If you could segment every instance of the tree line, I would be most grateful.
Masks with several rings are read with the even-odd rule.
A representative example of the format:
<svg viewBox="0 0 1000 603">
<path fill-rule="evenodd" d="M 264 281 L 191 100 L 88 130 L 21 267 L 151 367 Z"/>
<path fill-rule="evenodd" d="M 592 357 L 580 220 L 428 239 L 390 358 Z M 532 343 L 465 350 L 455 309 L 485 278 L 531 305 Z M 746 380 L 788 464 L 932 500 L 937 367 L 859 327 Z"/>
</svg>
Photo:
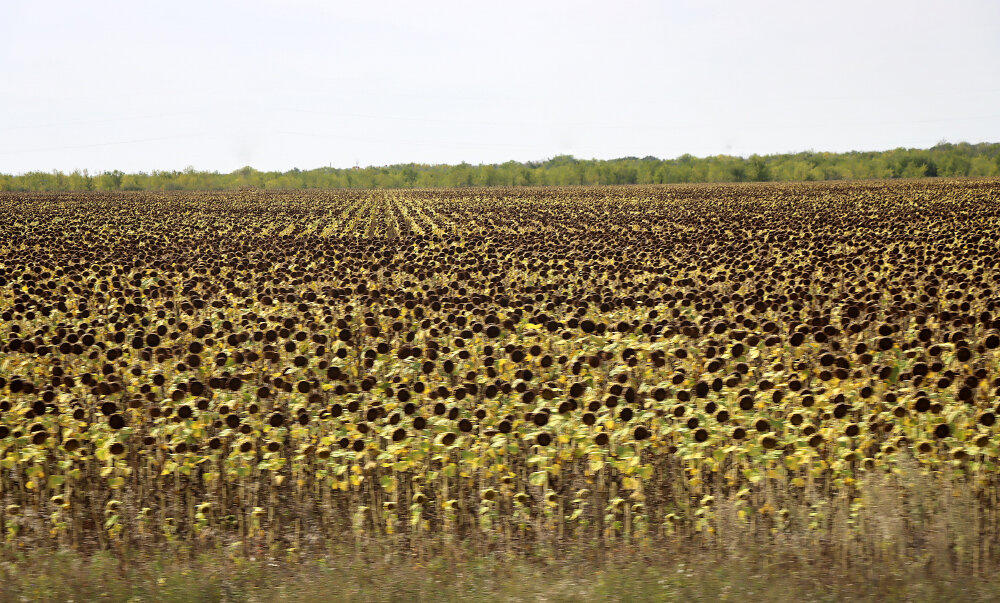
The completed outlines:
<svg viewBox="0 0 1000 603">
<path fill-rule="evenodd" d="M 30 172 L 16 175 L 0 174 L 0 191 L 177 190 L 356 188 L 360 189 L 570 185 L 666 184 L 670 183 L 800 181 L 942 177 L 983 177 L 1000 176 L 1000 143 L 941 143 L 929 149 L 899 149 L 877 152 L 806 152 L 744 157 L 721 155 L 700 158 L 687 154 L 674 159 L 627 157 L 609 160 L 583 160 L 564 154 L 545 161 L 476 165 L 464 163 L 455 165 L 403 164 L 391 166 L 343 169 L 328 167 L 309 170 L 261 171 L 248 167 L 225 173 L 193 170 L 126 173 L 117 170 L 95 174 L 79 171 Z"/>
</svg>

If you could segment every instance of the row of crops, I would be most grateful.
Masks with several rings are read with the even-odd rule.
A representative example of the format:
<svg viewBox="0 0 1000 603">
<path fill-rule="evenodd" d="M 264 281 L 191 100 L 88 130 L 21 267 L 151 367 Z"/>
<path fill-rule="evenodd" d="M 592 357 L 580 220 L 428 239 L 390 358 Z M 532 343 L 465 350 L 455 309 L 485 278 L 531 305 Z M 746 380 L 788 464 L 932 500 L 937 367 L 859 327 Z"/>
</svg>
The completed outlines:
<svg viewBox="0 0 1000 603">
<path fill-rule="evenodd" d="M 639 543 L 672 538 L 718 538 L 735 529 L 771 536 L 792 529 L 824 535 L 835 529 L 862 530 L 870 483 L 917 475 L 932 487 L 973 497 L 982 532 L 996 534 L 1000 333 L 997 235 L 1000 231 L 1000 188 L 990 180 L 897 183 L 481 190 L 0 195 L 0 517 L 5 547 L 57 546 L 124 549 L 172 543 L 282 552 L 379 537 L 408 547 L 443 538 L 510 550 L 566 542 Z"/>
</svg>

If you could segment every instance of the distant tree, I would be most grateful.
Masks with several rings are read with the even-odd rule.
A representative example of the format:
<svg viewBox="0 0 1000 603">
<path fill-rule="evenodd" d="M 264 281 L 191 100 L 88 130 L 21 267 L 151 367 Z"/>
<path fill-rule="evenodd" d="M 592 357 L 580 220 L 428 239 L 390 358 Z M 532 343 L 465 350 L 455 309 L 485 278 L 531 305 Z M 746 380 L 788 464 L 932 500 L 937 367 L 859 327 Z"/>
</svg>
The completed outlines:
<svg viewBox="0 0 1000 603">
<path fill-rule="evenodd" d="M 100 186 L 100 190 L 120 190 L 124 174 L 124 173 L 118 170 L 115 170 L 111 172 L 103 172 L 99 178 Z"/>
<path fill-rule="evenodd" d="M 413 165 L 406 165 L 401 171 L 401 175 L 404 186 L 411 187 L 415 185 L 419 174 L 415 166 Z"/>
<path fill-rule="evenodd" d="M 895 149 L 883 152 L 818 153 L 808 152 L 742 158 L 723 155 L 699 158 L 686 154 L 674 159 L 660 160 L 655 157 L 625 157 L 613 160 L 582 160 L 569 155 L 558 155 L 547 160 L 483 165 L 431 165 L 409 164 L 364 168 L 341 169 L 326 167 L 305 171 L 295 168 L 285 172 L 259 172 L 248 165 L 228 174 L 198 171 L 189 166 L 182 171 L 127 174 L 116 170 L 92 176 L 85 171 L 63 172 L 30 172 L 14 176 L 0 174 L 0 191 L 114 190 L 216 190 L 252 187 L 273 189 L 438 187 L 627 184 L 663 184 L 684 182 L 783 181 L 878 178 L 913 178 L 933 176 L 1000 176 L 1000 143 L 953 143 L 941 142 L 930 149 Z"/>
<path fill-rule="evenodd" d="M 770 181 L 770 171 L 766 161 L 764 158 L 758 155 L 753 155 L 748 162 L 747 169 L 747 173 L 749 180 L 759 182 Z"/>
<path fill-rule="evenodd" d="M 68 182 L 69 190 L 74 190 L 89 191 L 94 189 L 94 185 L 93 178 L 91 178 L 86 170 L 81 171 L 75 170 L 69 175 Z"/>
</svg>

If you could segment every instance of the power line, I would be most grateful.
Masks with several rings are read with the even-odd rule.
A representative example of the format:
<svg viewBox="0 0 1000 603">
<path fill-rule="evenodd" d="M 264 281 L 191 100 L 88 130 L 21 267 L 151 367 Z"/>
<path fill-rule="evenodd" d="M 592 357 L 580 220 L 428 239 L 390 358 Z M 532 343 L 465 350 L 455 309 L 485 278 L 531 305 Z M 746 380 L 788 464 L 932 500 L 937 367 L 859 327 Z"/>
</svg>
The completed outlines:
<svg viewBox="0 0 1000 603">
<path fill-rule="evenodd" d="M 134 121 L 195 114 L 201 112 L 201 110 L 192 110 L 190 111 L 174 112 L 140 116 L 115 116 L 102 119 L 56 123 L 40 124 L 22 124 L 10 126 L 0 127 L 0 131 L 9 131 L 31 129 L 44 129 L 62 127 L 68 127 L 84 125 L 95 125 L 109 123 L 116 123 L 124 121 Z"/>
<path fill-rule="evenodd" d="M 25 153 L 43 152 L 65 150 L 70 150 L 134 144 L 190 138 L 202 138 L 208 136 L 208 134 L 194 134 L 190 135 L 182 135 L 120 141 L 107 142 L 40 148 L 5 151 L 0 151 L 0 155 L 7 155 Z"/>
</svg>

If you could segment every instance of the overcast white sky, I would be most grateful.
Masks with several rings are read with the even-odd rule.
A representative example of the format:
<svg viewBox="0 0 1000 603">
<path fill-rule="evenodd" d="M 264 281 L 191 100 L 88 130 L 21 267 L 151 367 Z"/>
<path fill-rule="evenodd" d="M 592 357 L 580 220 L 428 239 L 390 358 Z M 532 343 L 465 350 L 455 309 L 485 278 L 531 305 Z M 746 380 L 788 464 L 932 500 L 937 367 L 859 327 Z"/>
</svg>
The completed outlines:
<svg viewBox="0 0 1000 603">
<path fill-rule="evenodd" d="M 940 141 L 1000 141 L 1000 3 L 995 0 L 913 1 L 610 1 L 372 2 L 214 2 L 209 0 L 158 2 L 7 2 L 0 5 L 0 173 L 61 169 L 144 171 L 185 168 L 230 171 L 244 165 L 278 170 L 402 163 L 490 163 L 571 154 L 583 158 L 770 153 L 809 150 L 847 151 L 931 146 Z"/>
</svg>

